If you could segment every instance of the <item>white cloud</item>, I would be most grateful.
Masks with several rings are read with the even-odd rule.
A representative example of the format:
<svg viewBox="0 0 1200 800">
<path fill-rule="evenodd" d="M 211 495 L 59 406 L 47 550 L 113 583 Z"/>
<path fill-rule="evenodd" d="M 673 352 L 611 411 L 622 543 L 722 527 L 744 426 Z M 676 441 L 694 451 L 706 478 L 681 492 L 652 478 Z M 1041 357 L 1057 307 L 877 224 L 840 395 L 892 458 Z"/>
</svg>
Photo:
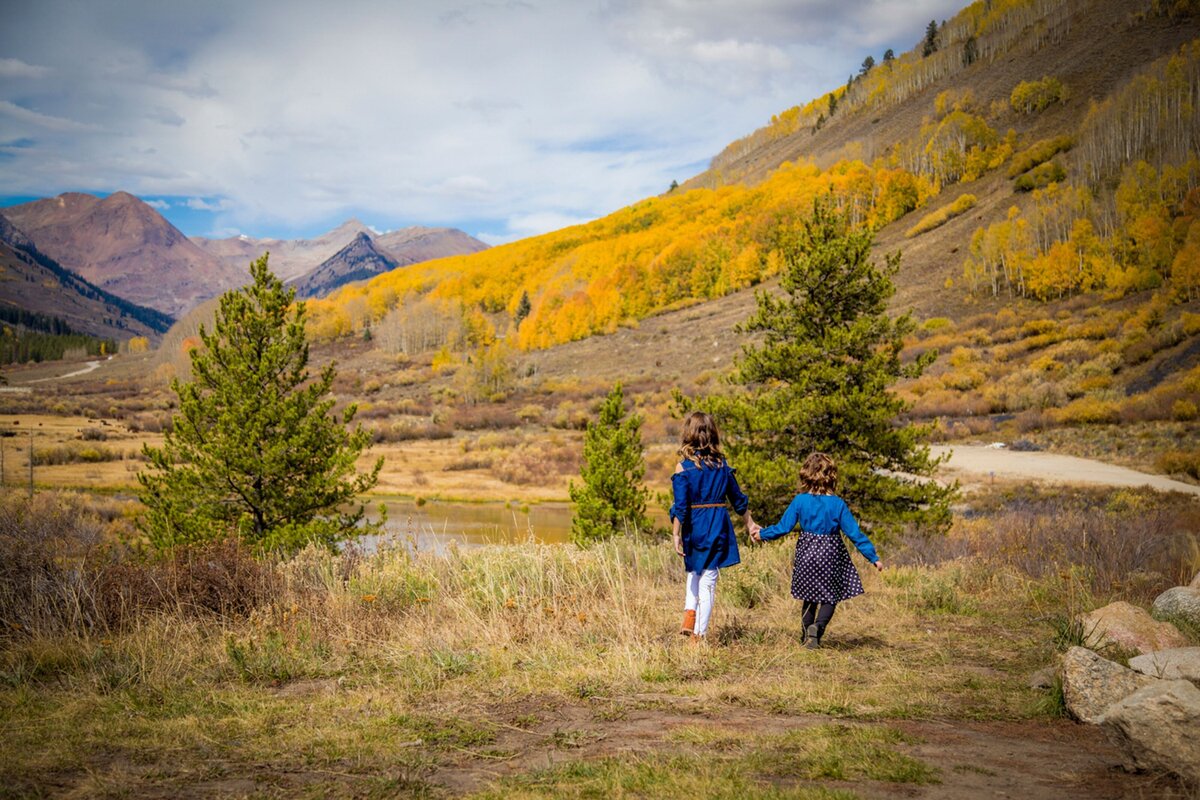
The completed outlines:
<svg viewBox="0 0 1200 800">
<path fill-rule="evenodd" d="M 51 72 L 50 68 L 29 64 L 16 58 L 0 58 L 0 78 L 5 79 L 30 78 L 36 79 L 48 76 Z"/>
<path fill-rule="evenodd" d="M 157 210 L 162 211 L 168 210 L 171 206 L 169 202 L 161 199 L 151 199 L 143 201 L 148 205 Z"/>
<path fill-rule="evenodd" d="M 210 201 L 197 197 L 187 198 L 184 204 L 188 209 L 197 211 L 214 212 L 218 212 L 226 210 L 229 206 L 228 201 L 223 199 L 215 201 Z"/>
<path fill-rule="evenodd" d="M 496 242 L 601 215 L 683 180 L 727 144 L 765 123 L 774 113 L 827 91 L 855 70 L 867 53 L 914 45 L 928 19 L 948 17 L 957 4 L 944 0 L 845 2 L 841 0 L 601 0 L 597 6 L 566 2 L 376 3 L 368 0 L 177 3 L 131 0 L 113 5 L 44 0 L 10 11 L 0 32 L 0 69 L 39 80 L 0 85 L 0 141 L 30 138 L 38 144 L 13 155 L 0 175 L 0 195 L 44 195 L 66 190 L 128 191 L 143 195 L 190 198 L 179 206 L 211 215 L 209 228 L 263 235 L 317 230 L 356 213 L 393 228 L 414 224 L 463 224 Z"/>
<path fill-rule="evenodd" d="M 54 131 L 87 130 L 94 127 L 73 120 L 37 112 L 0 98 L 0 115 L 6 116 L 19 123 L 24 123 Z"/>
</svg>

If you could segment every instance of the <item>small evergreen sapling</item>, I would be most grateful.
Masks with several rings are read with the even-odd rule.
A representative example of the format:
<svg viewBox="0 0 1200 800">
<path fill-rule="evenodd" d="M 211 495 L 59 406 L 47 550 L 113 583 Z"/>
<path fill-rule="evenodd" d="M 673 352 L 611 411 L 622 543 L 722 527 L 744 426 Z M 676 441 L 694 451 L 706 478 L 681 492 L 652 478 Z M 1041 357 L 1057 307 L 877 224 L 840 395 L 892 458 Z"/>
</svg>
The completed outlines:
<svg viewBox="0 0 1200 800">
<path fill-rule="evenodd" d="M 583 463 L 581 470 L 582 484 L 570 483 L 569 494 L 576 507 L 572 522 L 572 540 L 583 546 L 624 533 L 652 530 L 652 524 L 645 513 L 649 491 L 642 485 L 645 469 L 640 431 L 642 419 L 638 414 L 625 414 L 622 385 L 617 383 L 604 401 L 597 421 L 588 424 L 584 440 Z"/>
<path fill-rule="evenodd" d="M 222 295 L 212 333 L 200 327 L 201 346 L 190 351 L 193 380 L 171 382 L 180 404 L 161 448 L 145 446 L 151 468 L 139 474 L 142 501 L 148 507 L 142 526 L 155 546 L 168 547 L 236 535 L 258 549 L 291 551 L 313 541 L 326 545 L 376 526 L 363 526 L 364 507 L 354 499 L 376 484 L 383 459 L 379 458 L 367 473 L 357 473 L 356 461 L 371 439 L 361 426 L 348 430 L 356 409 L 352 403 L 339 417 L 329 393 L 336 373 L 332 363 L 314 377 L 307 370 L 309 351 L 305 336 L 305 305 L 270 272 L 265 254 L 251 265 L 252 284 Z"/>
</svg>

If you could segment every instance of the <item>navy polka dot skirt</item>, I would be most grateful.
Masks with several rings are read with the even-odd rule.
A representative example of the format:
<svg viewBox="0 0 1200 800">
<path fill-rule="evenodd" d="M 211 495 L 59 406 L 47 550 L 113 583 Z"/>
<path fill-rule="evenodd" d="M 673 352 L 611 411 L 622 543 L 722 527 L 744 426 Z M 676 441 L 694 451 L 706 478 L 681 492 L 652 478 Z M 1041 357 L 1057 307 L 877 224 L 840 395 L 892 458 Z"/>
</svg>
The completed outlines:
<svg viewBox="0 0 1200 800">
<path fill-rule="evenodd" d="M 865 593 L 860 578 L 839 533 L 820 535 L 801 532 L 797 541 L 791 589 L 792 596 L 797 599 L 823 603 L 836 603 Z"/>
</svg>

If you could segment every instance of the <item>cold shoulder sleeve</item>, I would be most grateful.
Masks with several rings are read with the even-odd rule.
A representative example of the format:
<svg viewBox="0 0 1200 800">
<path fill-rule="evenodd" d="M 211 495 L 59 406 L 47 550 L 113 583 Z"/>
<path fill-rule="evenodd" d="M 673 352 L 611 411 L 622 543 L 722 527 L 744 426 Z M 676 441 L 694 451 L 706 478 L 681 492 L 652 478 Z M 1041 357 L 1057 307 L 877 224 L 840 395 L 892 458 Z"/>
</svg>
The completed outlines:
<svg viewBox="0 0 1200 800">
<path fill-rule="evenodd" d="M 761 529 L 759 536 L 764 540 L 769 540 L 781 537 L 791 532 L 799 521 L 800 515 L 800 497 L 796 496 L 791 502 L 778 523 Z"/>
<path fill-rule="evenodd" d="M 850 539 L 861 554 L 871 563 L 877 562 L 879 558 L 871 541 L 861 530 L 847 504 L 842 501 L 838 520 L 841 531 Z"/>
</svg>

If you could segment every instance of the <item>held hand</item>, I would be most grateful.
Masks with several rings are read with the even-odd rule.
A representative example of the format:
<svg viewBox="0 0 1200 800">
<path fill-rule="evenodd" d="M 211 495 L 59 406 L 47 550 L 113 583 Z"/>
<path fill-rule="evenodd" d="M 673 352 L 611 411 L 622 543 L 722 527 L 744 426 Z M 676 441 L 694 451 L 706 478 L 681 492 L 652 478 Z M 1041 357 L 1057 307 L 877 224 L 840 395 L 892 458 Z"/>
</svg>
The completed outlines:
<svg viewBox="0 0 1200 800">
<path fill-rule="evenodd" d="M 875 562 L 874 562 L 873 566 L 880 572 L 882 572 L 884 568 L 883 562 L 880 560 Z"/>
</svg>

